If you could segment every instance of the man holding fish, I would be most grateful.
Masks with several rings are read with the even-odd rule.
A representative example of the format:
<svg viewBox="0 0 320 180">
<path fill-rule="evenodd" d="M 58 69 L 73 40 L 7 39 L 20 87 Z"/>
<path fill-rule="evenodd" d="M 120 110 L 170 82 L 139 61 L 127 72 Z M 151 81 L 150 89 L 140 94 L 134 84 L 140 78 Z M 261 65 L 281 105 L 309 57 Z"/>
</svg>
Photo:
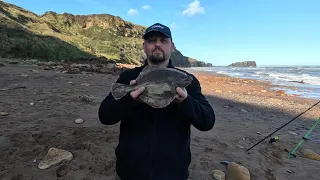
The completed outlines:
<svg viewBox="0 0 320 180">
<path fill-rule="evenodd" d="M 137 179 L 142 180 L 187 180 L 189 176 L 188 169 L 191 161 L 190 142 L 191 125 L 201 131 L 208 131 L 212 129 L 215 123 L 215 113 L 203 94 L 202 95 L 200 84 L 194 75 L 174 67 L 170 58 L 174 48 L 170 29 L 167 26 L 157 23 L 146 29 L 144 36 L 143 48 L 147 58 L 143 66 L 124 71 L 112 86 L 112 90 L 102 102 L 99 109 L 99 118 L 101 123 L 105 125 L 113 125 L 120 122 L 120 132 L 119 143 L 115 151 L 117 159 L 116 168 L 116 179 L 127 180 Z"/>
</svg>

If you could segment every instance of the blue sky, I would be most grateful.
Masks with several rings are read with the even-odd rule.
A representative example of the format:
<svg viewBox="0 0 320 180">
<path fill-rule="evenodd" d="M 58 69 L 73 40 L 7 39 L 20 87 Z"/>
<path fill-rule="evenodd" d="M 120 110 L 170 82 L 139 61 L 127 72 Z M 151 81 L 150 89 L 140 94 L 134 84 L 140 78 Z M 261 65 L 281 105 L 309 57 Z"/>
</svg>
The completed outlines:
<svg viewBox="0 0 320 180">
<path fill-rule="evenodd" d="M 4 0 L 32 11 L 40 15 L 47 11 L 54 11 L 58 13 L 62 13 L 66 12 L 74 14 L 98 14 L 105 13 L 119 16 L 125 20 L 145 26 L 158 22 L 162 23 L 171 27 L 174 42 L 176 46 L 184 55 L 203 61 L 212 63 L 214 65 L 228 65 L 234 62 L 251 60 L 256 61 L 258 65 L 320 65 L 320 0 L 182 0 L 172 1 L 166 0 L 158 1 L 136 0 L 118 0 L 114 1 L 106 0 L 49 0 L 45 1 L 41 0 Z"/>
</svg>

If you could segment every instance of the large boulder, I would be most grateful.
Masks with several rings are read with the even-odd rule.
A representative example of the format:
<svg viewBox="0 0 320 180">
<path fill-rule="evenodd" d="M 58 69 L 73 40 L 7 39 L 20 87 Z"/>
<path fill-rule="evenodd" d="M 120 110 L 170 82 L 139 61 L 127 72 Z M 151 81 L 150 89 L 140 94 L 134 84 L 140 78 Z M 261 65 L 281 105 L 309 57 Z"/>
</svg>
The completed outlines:
<svg viewBox="0 0 320 180">
<path fill-rule="evenodd" d="M 234 67 L 256 67 L 256 62 L 254 61 L 245 61 L 241 62 L 238 62 L 230 64 L 229 66 Z"/>
</svg>

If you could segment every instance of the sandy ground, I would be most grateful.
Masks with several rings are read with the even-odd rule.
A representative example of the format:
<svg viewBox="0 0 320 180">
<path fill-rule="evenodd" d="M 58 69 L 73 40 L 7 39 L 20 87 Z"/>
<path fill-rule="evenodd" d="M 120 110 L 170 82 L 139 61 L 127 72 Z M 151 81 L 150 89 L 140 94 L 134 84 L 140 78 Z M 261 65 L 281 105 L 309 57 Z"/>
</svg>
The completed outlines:
<svg viewBox="0 0 320 180">
<path fill-rule="evenodd" d="M 110 84 L 116 80 L 117 76 L 108 74 L 102 74 L 83 72 L 79 74 L 66 74 L 56 70 L 45 70 L 40 66 L 22 66 L 2 63 L 6 66 L 0 67 L 0 112 L 8 112 L 7 116 L 0 116 L 0 180 L 55 180 L 60 179 L 73 180 L 88 179 L 97 180 L 114 179 L 115 161 L 114 149 L 118 143 L 119 125 L 105 126 L 100 123 L 97 115 L 99 104 L 109 92 Z M 320 162 L 302 157 L 298 151 L 297 158 L 288 159 L 285 149 L 292 150 L 320 115 L 320 105 L 315 107 L 275 134 L 280 137 L 280 141 L 270 144 L 266 140 L 251 150 L 249 155 L 245 150 L 314 104 L 317 100 L 307 99 L 286 95 L 282 92 L 268 90 L 273 85 L 266 83 L 194 72 L 200 81 L 204 92 L 216 113 L 216 123 L 212 131 L 202 132 L 192 128 L 192 139 L 191 143 L 192 157 L 192 162 L 190 166 L 190 179 L 197 180 L 212 180 L 211 170 L 217 169 L 228 172 L 220 162 L 225 160 L 236 162 L 248 168 L 253 180 L 298 180 L 303 179 L 314 180 L 320 177 Z M 71 152 L 74 156 L 73 160 L 63 165 L 57 165 L 45 170 L 38 169 L 37 165 L 51 147 L 60 148 Z M 313 142 L 304 142 L 300 148 L 308 148 L 320 153 L 320 144 Z M 62 177 L 57 177 L 58 168 L 65 170 L 66 174 Z M 81 124 L 73 123 L 76 118 L 82 118 L 85 122 Z M 320 126 L 319 125 L 312 134 L 320 134 Z M 298 134 L 293 136 L 289 131 Z"/>
</svg>

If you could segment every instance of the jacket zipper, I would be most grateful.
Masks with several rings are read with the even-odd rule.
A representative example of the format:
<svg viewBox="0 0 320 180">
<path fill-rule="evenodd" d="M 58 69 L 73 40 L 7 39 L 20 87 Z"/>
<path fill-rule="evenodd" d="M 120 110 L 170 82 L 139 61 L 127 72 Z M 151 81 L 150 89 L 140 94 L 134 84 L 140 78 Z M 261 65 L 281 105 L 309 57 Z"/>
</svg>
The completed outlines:
<svg viewBox="0 0 320 180">
<path fill-rule="evenodd" d="M 156 128 L 156 115 L 154 111 L 153 112 L 153 117 L 154 121 L 153 122 L 152 135 L 153 133 L 152 138 L 151 154 L 151 165 L 150 176 L 150 180 L 152 180 L 153 179 L 154 169 L 153 170 L 154 166 L 154 155 L 153 157 L 155 146 L 154 148 L 155 144 L 155 140 Z"/>
</svg>

